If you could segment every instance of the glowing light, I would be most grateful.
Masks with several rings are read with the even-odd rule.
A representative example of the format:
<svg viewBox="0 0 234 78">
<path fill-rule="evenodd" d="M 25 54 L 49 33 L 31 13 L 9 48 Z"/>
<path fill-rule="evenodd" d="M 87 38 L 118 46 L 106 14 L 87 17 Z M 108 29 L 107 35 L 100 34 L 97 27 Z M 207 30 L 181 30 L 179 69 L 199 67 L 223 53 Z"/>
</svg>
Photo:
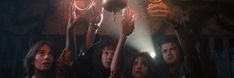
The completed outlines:
<svg viewBox="0 0 234 78">
<path fill-rule="evenodd" d="M 158 3 L 162 2 L 162 0 L 148 0 L 149 2 L 157 4 Z"/>
<path fill-rule="evenodd" d="M 96 0 L 90 0 L 90 4 L 89 2 L 88 6 L 85 7 L 85 1 L 87 0 L 75 0 L 74 5 L 76 8 L 77 9 L 80 11 L 87 10 L 88 10 L 95 5 Z"/>
<path fill-rule="evenodd" d="M 155 58 L 156 54 L 156 52 L 154 48 L 153 41 L 151 37 L 151 32 L 149 27 L 147 23 L 148 23 L 147 17 L 143 17 L 146 16 L 143 12 L 144 12 L 145 8 L 139 8 L 139 6 L 138 5 L 134 5 L 132 4 L 139 0 L 127 0 L 131 2 L 128 2 L 128 6 L 133 6 L 131 7 L 136 8 L 138 9 L 133 9 L 135 13 L 136 13 L 134 17 L 136 17 L 134 25 L 135 27 L 135 29 L 131 35 L 129 36 L 126 44 L 136 49 L 141 52 L 148 52 L 152 58 Z M 124 18 L 120 15 L 122 14 L 117 14 L 115 23 L 113 19 L 106 18 L 108 17 L 112 17 L 113 14 L 112 13 L 108 11 L 104 11 L 105 16 L 103 21 L 106 21 L 102 24 L 105 25 L 107 25 L 107 27 L 113 27 L 109 30 L 108 30 L 112 35 L 113 33 L 116 38 L 119 37 L 119 33 L 121 32 L 122 25 L 121 20 Z M 106 3 L 107 0 L 103 0 L 103 3 Z"/>
<path fill-rule="evenodd" d="M 155 58 L 156 54 L 156 52 L 153 52 L 155 51 L 148 49 L 144 49 L 146 50 L 142 50 L 139 52 L 148 52 L 149 55 L 153 58 Z"/>
<path fill-rule="evenodd" d="M 107 2 L 107 0 L 103 0 L 103 3 L 101 4 L 106 4 Z"/>
<path fill-rule="evenodd" d="M 153 58 L 155 58 L 156 54 L 155 52 L 150 52 L 150 56 Z"/>
<path fill-rule="evenodd" d="M 139 50 L 137 51 L 144 52 L 148 52 L 151 56 L 153 58 L 156 56 L 154 47 L 153 42 L 151 36 L 151 34 L 150 29 L 149 29 L 147 24 L 146 23 L 146 19 L 142 18 L 138 19 L 136 19 L 135 24 L 135 28 L 134 32 L 130 35 L 128 40 L 127 43 L 128 44 L 136 48 L 137 49 Z"/>
</svg>

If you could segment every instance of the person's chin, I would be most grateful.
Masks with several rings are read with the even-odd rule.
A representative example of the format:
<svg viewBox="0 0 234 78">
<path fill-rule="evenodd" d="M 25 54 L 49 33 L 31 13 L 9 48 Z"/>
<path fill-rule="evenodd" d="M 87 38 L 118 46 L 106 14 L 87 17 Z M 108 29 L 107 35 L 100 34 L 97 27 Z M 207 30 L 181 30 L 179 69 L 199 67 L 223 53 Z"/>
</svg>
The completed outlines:
<svg viewBox="0 0 234 78">
<path fill-rule="evenodd" d="M 170 60 L 169 62 L 168 60 L 168 64 L 172 64 L 176 62 L 174 60 Z"/>
<path fill-rule="evenodd" d="M 42 67 L 41 69 L 44 71 L 46 71 L 50 69 L 50 67 Z"/>
<path fill-rule="evenodd" d="M 105 65 L 105 67 L 110 68 L 111 64 L 111 62 L 107 62 Z"/>
<path fill-rule="evenodd" d="M 135 78 L 142 78 L 144 77 L 140 75 L 136 75 Z"/>
<path fill-rule="evenodd" d="M 105 68 L 108 69 L 111 67 L 109 65 L 105 65 Z"/>
</svg>

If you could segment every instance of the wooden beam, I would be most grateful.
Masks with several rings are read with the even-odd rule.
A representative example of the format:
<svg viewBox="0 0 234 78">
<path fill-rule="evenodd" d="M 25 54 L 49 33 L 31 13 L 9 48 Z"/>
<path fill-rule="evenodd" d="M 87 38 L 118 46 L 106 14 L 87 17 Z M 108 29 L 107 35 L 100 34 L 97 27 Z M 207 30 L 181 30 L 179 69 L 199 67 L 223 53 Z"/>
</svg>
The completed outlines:
<svg viewBox="0 0 234 78">
<path fill-rule="evenodd" d="M 230 56 L 230 51 L 229 47 L 230 49 L 229 38 L 226 37 L 224 38 L 223 39 L 224 51 L 226 56 L 227 70 L 228 78 L 233 78 L 232 73 L 231 59 Z"/>
</svg>

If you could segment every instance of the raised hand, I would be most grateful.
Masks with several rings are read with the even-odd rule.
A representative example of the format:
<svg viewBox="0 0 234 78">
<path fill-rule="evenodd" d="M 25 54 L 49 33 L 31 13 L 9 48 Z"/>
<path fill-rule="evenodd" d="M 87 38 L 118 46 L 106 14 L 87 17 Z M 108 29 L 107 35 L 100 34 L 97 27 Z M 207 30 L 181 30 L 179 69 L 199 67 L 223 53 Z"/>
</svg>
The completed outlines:
<svg viewBox="0 0 234 78">
<path fill-rule="evenodd" d="M 75 8 L 74 4 L 70 6 L 69 10 L 68 23 L 67 29 L 72 29 L 79 23 L 81 23 L 81 18 L 82 20 L 81 15 L 77 15 L 76 12 L 77 9 Z"/>
<path fill-rule="evenodd" d="M 171 8 L 166 4 L 162 1 L 161 1 L 157 3 L 150 3 L 148 6 L 147 10 L 149 15 L 151 16 L 160 17 L 165 17 L 173 15 L 171 14 L 172 12 L 171 13 Z"/>
<path fill-rule="evenodd" d="M 161 0 L 157 0 L 161 2 L 155 3 L 151 2 L 149 5 L 148 4 L 147 11 L 150 16 L 158 18 L 160 20 L 162 20 L 171 24 L 173 24 L 170 26 L 175 27 L 181 26 L 182 21 L 181 20 L 181 15 L 184 15 L 182 14 L 179 15 L 173 11 L 171 7 Z"/>
<path fill-rule="evenodd" d="M 93 0 L 95 1 L 95 5 L 89 10 L 88 17 L 88 21 L 91 23 L 99 26 L 101 23 L 103 19 L 103 11 L 102 4 L 102 0 Z"/>
<path fill-rule="evenodd" d="M 124 16 L 123 14 L 124 18 L 122 21 L 122 27 L 123 25 L 122 30 L 122 34 L 126 36 L 130 35 L 133 31 L 135 27 L 134 28 L 135 17 L 134 19 L 135 16 L 133 10 L 129 8 L 127 8 L 124 12 Z"/>
</svg>

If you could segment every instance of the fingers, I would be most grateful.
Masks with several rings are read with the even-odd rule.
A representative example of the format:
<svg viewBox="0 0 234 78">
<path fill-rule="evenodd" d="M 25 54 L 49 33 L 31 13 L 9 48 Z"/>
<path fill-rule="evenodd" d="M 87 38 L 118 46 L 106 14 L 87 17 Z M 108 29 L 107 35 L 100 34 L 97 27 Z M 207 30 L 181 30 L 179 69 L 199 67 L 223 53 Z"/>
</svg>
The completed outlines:
<svg viewBox="0 0 234 78">
<path fill-rule="evenodd" d="M 122 29 L 123 27 L 122 31 L 123 29 L 123 34 L 127 36 L 131 34 L 133 32 L 134 28 L 135 14 L 133 10 L 129 8 L 127 8 L 126 10 L 125 8 L 124 15 L 123 14 L 124 18 L 122 21 L 123 26 Z"/>
<path fill-rule="evenodd" d="M 161 0 L 148 0 L 148 2 L 153 3 L 159 3 L 163 1 Z"/>
<path fill-rule="evenodd" d="M 132 27 L 134 27 L 134 20 L 131 20 L 128 24 L 127 26 Z"/>
<path fill-rule="evenodd" d="M 165 2 L 161 2 L 157 4 L 153 3 L 150 3 L 148 6 L 147 11 L 148 9 L 148 13 L 150 16 L 163 17 L 164 17 L 172 15 L 172 13 L 169 6 L 164 3 Z"/>
<path fill-rule="evenodd" d="M 102 11 L 103 13 L 102 4 L 102 0 L 92 0 L 93 2 L 92 6 L 93 4 L 92 8 L 90 8 L 88 16 L 90 22 L 95 23 L 95 24 L 100 22 L 100 21 L 102 18 Z"/>
<path fill-rule="evenodd" d="M 128 22 L 134 21 L 134 19 L 135 15 L 133 10 L 129 8 L 127 8 L 124 13 L 124 20 L 126 21 L 130 21 Z"/>
<path fill-rule="evenodd" d="M 125 22 L 129 25 L 128 26 L 134 22 L 135 21 L 134 16 L 135 18 L 134 11 L 132 9 L 128 8 L 126 11 L 125 18 L 124 17 Z"/>
<path fill-rule="evenodd" d="M 168 10 L 151 10 L 147 12 L 149 13 L 148 14 L 151 16 L 164 16 L 171 15 L 171 12 Z"/>
<path fill-rule="evenodd" d="M 159 10 L 157 9 L 165 10 L 169 10 L 171 8 L 169 6 L 163 3 L 155 4 L 151 4 L 153 3 L 149 4 L 147 10 Z"/>
<path fill-rule="evenodd" d="M 74 14 L 75 16 L 74 12 L 75 8 L 73 3 L 71 3 L 70 7 L 69 5 L 68 14 L 68 23 L 71 23 L 72 21 L 73 18 L 74 20 Z"/>
</svg>

